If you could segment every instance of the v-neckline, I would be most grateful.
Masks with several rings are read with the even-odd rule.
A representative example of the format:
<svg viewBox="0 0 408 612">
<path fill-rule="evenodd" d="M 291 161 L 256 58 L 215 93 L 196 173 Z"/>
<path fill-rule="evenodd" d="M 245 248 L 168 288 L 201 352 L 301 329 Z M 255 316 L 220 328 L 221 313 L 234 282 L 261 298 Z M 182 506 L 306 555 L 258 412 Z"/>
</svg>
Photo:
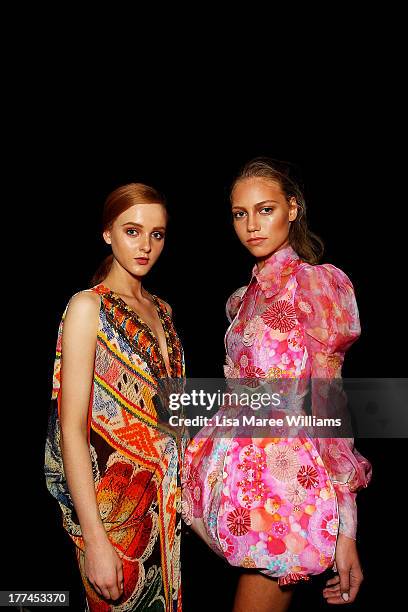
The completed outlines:
<svg viewBox="0 0 408 612">
<path fill-rule="evenodd" d="M 167 340 L 168 334 L 166 336 L 166 330 L 164 321 L 161 315 L 161 306 L 156 295 L 154 294 L 150 294 L 153 299 L 162 329 L 164 336 L 168 365 L 169 363 L 170 373 L 168 370 L 166 361 L 161 348 L 159 340 L 153 332 L 151 328 L 141 316 L 117 293 L 100 282 L 99 287 L 105 289 L 133 316 L 137 319 L 140 324 L 144 327 L 151 337 L 158 350 L 165 368 L 165 371 L 170 379 L 172 375 L 172 363 L 170 359 L 169 345 Z"/>
</svg>

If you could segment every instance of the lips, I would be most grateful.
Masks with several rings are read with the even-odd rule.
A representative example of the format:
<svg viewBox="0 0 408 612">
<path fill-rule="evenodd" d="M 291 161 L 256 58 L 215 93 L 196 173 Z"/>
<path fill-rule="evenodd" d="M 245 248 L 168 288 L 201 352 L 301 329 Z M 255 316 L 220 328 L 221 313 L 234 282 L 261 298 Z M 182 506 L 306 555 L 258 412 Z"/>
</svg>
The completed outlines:
<svg viewBox="0 0 408 612">
<path fill-rule="evenodd" d="M 261 243 L 262 241 L 266 239 L 267 238 L 261 237 L 257 238 L 252 238 L 248 240 L 247 239 L 247 243 L 254 245 Z"/>
<path fill-rule="evenodd" d="M 135 258 L 138 264 L 142 265 L 146 265 L 149 261 L 149 260 L 150 259 L 141 257 L 142 258 Z"/>
</svg>

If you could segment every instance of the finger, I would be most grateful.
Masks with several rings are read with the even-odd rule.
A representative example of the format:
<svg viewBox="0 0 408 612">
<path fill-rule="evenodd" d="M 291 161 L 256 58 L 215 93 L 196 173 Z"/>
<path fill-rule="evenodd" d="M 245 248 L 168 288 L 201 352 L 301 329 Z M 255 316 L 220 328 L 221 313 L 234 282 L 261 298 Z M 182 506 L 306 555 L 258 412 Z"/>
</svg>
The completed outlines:
<svg viewBox="0 0 408 612">
<path fill-rule="evenodd" d="M 106 599 L 110 599 L 110 593 L 108 587 L 100 585 L 100 589 L 102 593 L 102 596 Z"/>
<path fill-rule="evenodd" d="M 340 590 L 340 587 L 338 586 L 336 591 L 335 592 L 331 592 L 324 594 L 324 596 L 326 603 L 331 604 L 340 605 L 344 605 L 348 603 L 342 598 Z"/>
<path fill-rule="evenodd" d="M 360 584 L 352 584 L 350 587 L 350 593 L 349 602 L 353 602 L 355 600 L 359 590 L 360 586 Z"/>
<path fill-rule="evenodd" d="M 117 583 L 118 589 L 120 592 L 121 593 L 123 592 L 124 584 L 124 582 L 123 569 L 121 564 L 117 570 Z"/>
<path fill-rule="evenodd" d="M 114 600 L 118 599 L 121 595 L 122 594 L 116 583 L 109 586 L 110 599 Z"/>
<path fill-rule="evenodd" d="M 96 592 L 102 597 L 103 597 L 103 594 L 101 590 L 98 585 L 92 583 L 92 585 Z"/>
<path fill-rule="evenodd" d="M 347 605 L 348 602 L 344 601 L 341 596 L 335 596 L 337 597 L 333 597 L 326 599 L 326 602 L 331 605 Z"/>
<path fill-rule="evenodd" d="M 340 596 L 340 589 L 339 585 L 333 588 L 328 588 L 324 589 L 322 593 L 324 598 L 331 597 Z"/>
<path fill-rule="evenodd" d="M 334 585 L 326 587 L 323 588 L 323 591 L 332 592 L 336 591 L 340 592 L 340 586 L 341 585 L 338 584 Z"/>
<path fill-rule="evenodd" d="M 341 599 L 340 595 L 340 591 L 329 591 L 327 592 L 323 592 L 323 595 L 324 599 Z M 344 601 L 343 599 L 342 601 Z"/>
<path fill-rule="evenodd" d="M 346 570 L 341 570 L 339 571 L 340 579 L 340 587 L 341 595 L 344 601 L 348 602 L 350 598 L 350 571 L 348 567 Z"/>
<path fill-rule="evenodd" d="M 328 580 L 327 579 L 326 585 L 333 585 L 338 584 L 340 583 L 340 579 L 339 576 L 336 576 L 332 578 Z"/>
<path fill-rule="evenodd" d="M 339 587 L 336 587 L 332 589 L 325 589 L 322 591 L 323 597 L 328 598 L 326 597 L 331 597 L 335 596 L 340 595 L 340 591 Z"/>
</svg>

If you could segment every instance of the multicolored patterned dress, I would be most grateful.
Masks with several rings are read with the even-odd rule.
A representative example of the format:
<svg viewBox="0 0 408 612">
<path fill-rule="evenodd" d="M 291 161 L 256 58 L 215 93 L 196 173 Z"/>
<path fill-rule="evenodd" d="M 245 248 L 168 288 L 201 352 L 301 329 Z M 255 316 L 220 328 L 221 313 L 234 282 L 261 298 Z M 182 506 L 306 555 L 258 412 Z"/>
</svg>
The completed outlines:
<svg viewBox="0 0 408 612">
<path fill-rule="evenodd" d="M 333 566 L 338 532 L 356 539 L 357 516 L 356 493 L 371 481 L 372 466 L 354 447 L 354 438 L 270 437 L 216 437 L 214 426 L 207 426 L 193 438 L 186 451 L 183 481 L 183 517 L 214 551 L 233 565 L 259 569 L 263 573 L 278 580 L 280 585 L 307 580 Z M 296 380 L 296 395 L 291 398 L 290 409 L 298 414 L 306 414 L 303 405 L 311 382 L 312 414 L 323 416 L 331 412 L 321 382 L 325 379 L 340 379 L 345 352 L 360 335 L 359 314 L 351 281 L 343 271 L 330 264 L 312 265 L 302 261 L 290 245 L 271 254 L 260 271 L 254 266 L 250 283 L 236 291 L 228 300 L 226 308 L 230 325 L 225 335 L 226 363 L 224 368 L 227 379 Z M 219 414 L 225 410 L 231 416 L 231 407 L 221 407 Z"/>
<path fill-rule="evenodd" d="M 185 369 L 183 350 L 172 321 L 164 304 L 157 296 L 153 296 L 166 338 L 172 377 L 168 377 L 166 366 L 157 340 L 147 325 L 118 295 L 101 283 L 90 289 L 100 296 L 99 324 L 88 420 L 88 440 L 99 512 L 110 541 L 123 562 L 124 580 L 124 594 L 111 605 L 99 596 L 87 579 L 84 568 L 84 544 L 80 526 L 66 482 L 60 446 L 61 353 L 63 324 L 68 305 L 63 314 L 59 328 L 54 369 L 52 397 L 45 451 L 45 472 L 47 488 L 58 501 L 62 511 L 64 527 L 76 546 L 75 550 L 85 590 L 88 609 L 92 612 L 152 610 L 170 612 L 181 612 L 180 543 L 181 515 L 181 466 L 187 439 L 183 432 L 177 434 L 166 425 L 165 393 L 166 380 L 176 385 L 183 380 Z"/>
</svg>

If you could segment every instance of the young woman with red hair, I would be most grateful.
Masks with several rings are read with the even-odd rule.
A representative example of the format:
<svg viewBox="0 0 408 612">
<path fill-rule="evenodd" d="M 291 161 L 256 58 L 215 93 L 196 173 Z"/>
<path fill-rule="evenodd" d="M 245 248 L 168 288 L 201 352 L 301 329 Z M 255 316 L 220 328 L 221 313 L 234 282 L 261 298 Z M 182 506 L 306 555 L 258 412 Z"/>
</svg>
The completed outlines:
<svg viewBox="0 0 408 612">
<path fill-rule="evenodd" d="M 168 379 L 182 380 L 184 373 L 183 349 L 173 324 L 171 308 L 165 301 L 147 291 L 142 283 L 164 249 L 167 214 L 164 197 L 151 187 L 138 183 L 120 186 L 107 197 L 103 214 L 103 239 L 113 249 L 92 279 L 92 287 L 72 296 L 63 314 L 59 329 L 54 370 L 54 382 L 45 453 L 45 471 L 48 490 L 59 502 L 63 516 L 63 525 L 75 544 L 76 555 L 85 589 L 87 610 L 102 612 L 119 609 L 125 611 L 152 609 L 173 612 L 181 610 L 180 554 L 180 465 L 185 439 L 166 426 L 166 409 L 165 384 Z"/>
</svg>

